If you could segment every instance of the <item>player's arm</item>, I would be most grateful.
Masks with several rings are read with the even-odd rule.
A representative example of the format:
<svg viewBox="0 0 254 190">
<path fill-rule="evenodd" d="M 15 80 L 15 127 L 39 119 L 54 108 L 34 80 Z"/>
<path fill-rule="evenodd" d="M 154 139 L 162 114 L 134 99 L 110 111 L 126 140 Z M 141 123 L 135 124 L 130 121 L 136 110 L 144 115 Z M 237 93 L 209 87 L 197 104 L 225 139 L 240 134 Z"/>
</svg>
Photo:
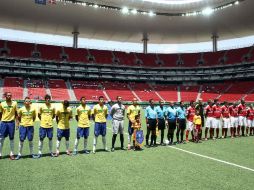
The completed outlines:
<svg viewBox="0 0 254 190">
<path fill-rule="evenodd" d="M 110 115 L 113 119 L 114 112 L 115 114 L 115 110 L 114 106 L 112 106 L 110 111 Z"/>
<path fill-rule="evenodd" d="M 0 104 L 0 122 L 2 118 L 2 113 L 3 111 L 1 103 Z"/>
<path fill-rule="evenodd" d="M 41 118 L 42 108 L 40 106 L 38 114 L 38 117 L 41 121 Z"/>
<path fill-rule="evenodd" d="M 33 123 L 36 119 L 36 111 L 34 109 L 33 114 L 33 119 L 32 117 L 33 121 Z"/>
<path fill-rule="evenodd" d="M 56 116 L 56 122 L 58 125 L 59 121 L 59 111 L 57 111 Z"/>
<path fill-rule="evenodd" d="M 73 115 L 71 114 L 73 114 L 71 109 L 69 115 L 69 119 L 70 121 L 73 117 Z"/>
<path fill-rule="evenodd" d="M 16 129 L 19 129 L 19 125 L 21 121 L 22 114 L 22 110 L 19 110 L 17 113 L 16 119 L 17 125 L 16 124 Z M 16 113 L 15 112 L 15 114 L 16 114 Z"/>
<path fill-rule="evenodd" d="M 54 107 L 53 110 L 52 120 L 53 119 L 54 119 L 56 115 L 56 111 Z"/>
<path fill-rule="evenodd" d="M 75 118 L 78 123 L 79 119 L 79 109 L 77 109 L 77 113 L 75 117 Z M 89 111 L 88 114 L 88 119 L 90 116 L 89 115 Z"/>
</svg>

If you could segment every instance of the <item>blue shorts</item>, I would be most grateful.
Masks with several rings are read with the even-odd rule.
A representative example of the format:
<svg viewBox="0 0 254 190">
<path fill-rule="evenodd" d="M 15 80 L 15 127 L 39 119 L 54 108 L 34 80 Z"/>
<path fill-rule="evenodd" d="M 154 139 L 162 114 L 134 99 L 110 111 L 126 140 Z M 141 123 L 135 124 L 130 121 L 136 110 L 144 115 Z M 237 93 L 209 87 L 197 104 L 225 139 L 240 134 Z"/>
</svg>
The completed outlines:
<svg viewBox="0 0 254 190">
<path fill-rule="evenodd" d="M 9 139 L 12 140 L 14 139 L 15 129 L 15 121 L 6 122 L 2 121 L 0 125 L 0 138 L 7 138 L 5 137 L 9 136 Z"/>
<path fill-rule="evenodd" d="M 89 134 L 89 127 L 85 128 L 78 127 L 77 130 L 77 138 L 79 139 L 81 137 L 88 138 Z"/>
<path fill-rule="evenodd" d="M 69 138 L 70 136 L 70 129 L 61 129 L 57 128 L 57 137 L 61 139 L 62 137 Z"/>
<path fill-rule="evenodd" d="M 95 122 L 94 134 L 97 138 L 99 135 L 106 136 L 106 121 L 105 123 L 101 123 Z"/>
<path fill-rule="evenodd" d="M 32 141 L 33 140 L 34 132 L 34 128 L 33 126 L 23 127 L 25 126 L 20 126 L 19 129 L 20 141 L 24 141 L 26 138 L 27 136 L 28 141 Z"/>
<path fill-rule="evenodd" d="M 39 135 L 40 139 L 44 139 L 46 136 L 50 139 L 54 138 L 53 137 L 53 128 L 46 128 L 40 127 L 39 130 Z"/>
<path fill-rule="evenodd" d="M 128 131 L 129 135 L 132 135 L 134 131 L 134 129 L 132 127 L 132 123 L 133 122 L 129 121 Z"/>
</svg>

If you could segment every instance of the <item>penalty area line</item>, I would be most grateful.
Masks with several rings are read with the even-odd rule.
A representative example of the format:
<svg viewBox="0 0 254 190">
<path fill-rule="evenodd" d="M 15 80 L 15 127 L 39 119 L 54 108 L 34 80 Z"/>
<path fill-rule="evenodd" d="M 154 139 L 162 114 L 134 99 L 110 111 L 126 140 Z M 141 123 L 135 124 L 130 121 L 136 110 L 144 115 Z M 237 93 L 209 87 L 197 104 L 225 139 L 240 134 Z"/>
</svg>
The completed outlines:
<svg viewBox="0 0 254 190">
<path fill-rule="evenodd" d="M 189 151 L 179 148 L 173 146 L 169 146 L 169 148 L 175 149 L 183 152 L 197 156 L 211 160 L 226 164 L 227 165 L 233 166 L 236 167 L 247 170 L 254 172 L 254 169 L 243 166 L 229 162 L 222 160 L 211 157 L 196 153 Z"/>
</svg>

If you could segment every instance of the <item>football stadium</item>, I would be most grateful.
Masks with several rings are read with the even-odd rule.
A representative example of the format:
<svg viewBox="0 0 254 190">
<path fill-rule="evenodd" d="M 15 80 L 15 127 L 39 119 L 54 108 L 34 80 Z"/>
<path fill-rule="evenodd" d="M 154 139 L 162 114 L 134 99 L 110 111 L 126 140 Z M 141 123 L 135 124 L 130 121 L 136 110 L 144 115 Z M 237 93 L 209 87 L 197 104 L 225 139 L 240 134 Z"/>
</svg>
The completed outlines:
<svg viewBox="0 0 254 190">
<path fill-rule="evenodd" d="M 0 0 L 0 174 L 0 189 L 137 189 L 238 189 L 254 189 L 254 68 L 254 0 L 248 0 L 14 0 Z"/>
</svg>

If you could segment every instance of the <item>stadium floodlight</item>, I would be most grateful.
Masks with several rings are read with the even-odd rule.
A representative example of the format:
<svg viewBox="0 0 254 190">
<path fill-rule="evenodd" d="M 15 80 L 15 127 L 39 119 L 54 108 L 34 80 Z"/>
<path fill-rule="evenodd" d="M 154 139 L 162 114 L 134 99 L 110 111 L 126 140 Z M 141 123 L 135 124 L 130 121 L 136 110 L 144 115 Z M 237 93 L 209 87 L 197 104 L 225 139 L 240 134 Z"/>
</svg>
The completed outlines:
<svg viewBox="0 0 254 190">
<path fill-rule="evenodd" d="M 129 13 L 129 9 L 127 7 L 123 7 L 121 11 L 122 11 L 123 14 L 128 14 Z"/>
<path fill-rule="evenodd" d="M 94 8 L 98 8 L 99 6 L 96 4 L 93 5 Z"/>
<path fill-rule="evenodd" d="M 149 12 L 149 16 L 152 16 L 150 17 L 155 16 L 155 13 L 151 11 Z"/>
<path fill-rule="evenodd" d="M 202 14 L 205 15 L 209 15 L 213 13 L 214 11 L 212 8 L 208 7 L 206 8 L 203 10 L 202 9 Z"/>
<path fill-rule="evenodd" d="M 131 13 L 135 15 L 137 14 L 137 10 L 136 9 L 132 9 L 134 10 L 131 10 Z"/>
<path fill-rule="evenodd" d="M 239 3 L 239 1 L 235 1 L 235 3 L 233 4 L 238 5 Z"/>
</svg>

